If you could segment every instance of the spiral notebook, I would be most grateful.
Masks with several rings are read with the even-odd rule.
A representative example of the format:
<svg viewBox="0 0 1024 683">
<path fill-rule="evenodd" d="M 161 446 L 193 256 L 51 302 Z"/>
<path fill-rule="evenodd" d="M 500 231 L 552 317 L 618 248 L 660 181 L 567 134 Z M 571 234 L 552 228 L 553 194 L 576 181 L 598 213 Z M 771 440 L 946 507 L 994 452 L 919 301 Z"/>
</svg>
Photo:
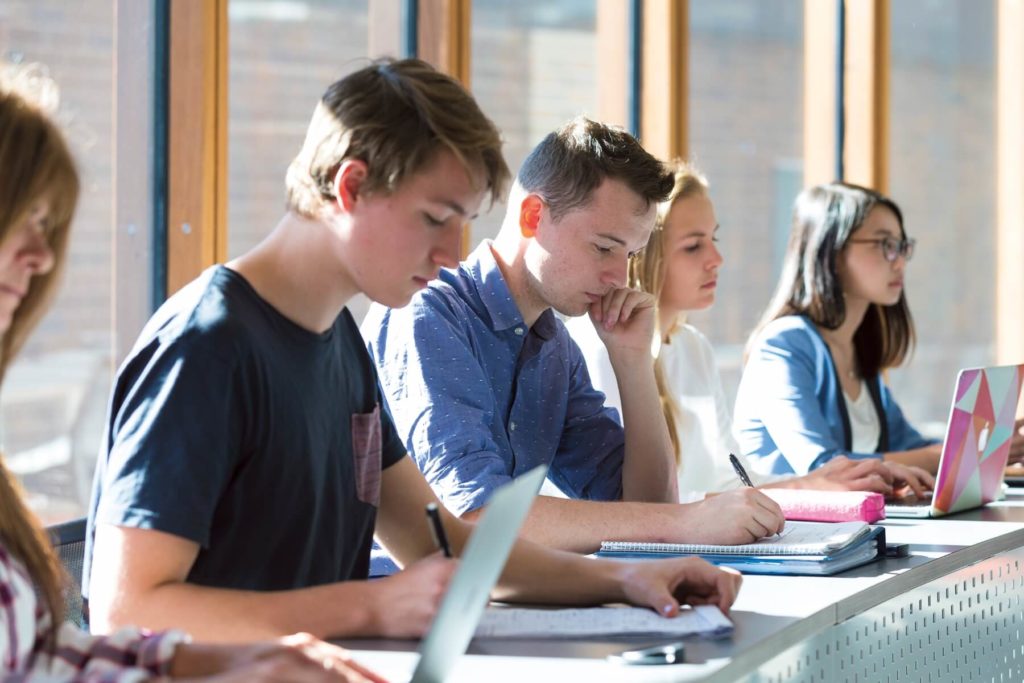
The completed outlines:
<svg viewBox="0 0 1024 683">
<path fill-rule="evenodd" d="M 670 543 L 656 543 L 621 541 L 606 541 L 601 544 L 600 555 L 611 555 L 619 553 L 642 554 L 741 555 L 764 556 L 768 555 L 827 556 L 857 543 L 870 534 L 871 527 L 863 522 L 825 523 L 788 521 L 780 534 L 762 539 L 754 543 L 741 545 L 682 544 Z"/>
</svg>

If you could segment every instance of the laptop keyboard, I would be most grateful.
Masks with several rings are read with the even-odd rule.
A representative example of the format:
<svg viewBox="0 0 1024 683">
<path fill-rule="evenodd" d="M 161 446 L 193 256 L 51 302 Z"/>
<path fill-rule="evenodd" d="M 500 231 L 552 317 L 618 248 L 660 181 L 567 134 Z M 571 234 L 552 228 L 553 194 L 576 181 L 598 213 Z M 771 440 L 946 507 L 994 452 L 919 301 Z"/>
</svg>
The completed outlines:
<svg viewBox="0 0 1024 683">
<path fill-rule="evenodd" d="M 932 503 L 932 496 L 918 498 L 914 496 L 910 496 L 902 498 L 886 503 L 886 508 L 911 508 L 930 507 Z"/>
</svg>

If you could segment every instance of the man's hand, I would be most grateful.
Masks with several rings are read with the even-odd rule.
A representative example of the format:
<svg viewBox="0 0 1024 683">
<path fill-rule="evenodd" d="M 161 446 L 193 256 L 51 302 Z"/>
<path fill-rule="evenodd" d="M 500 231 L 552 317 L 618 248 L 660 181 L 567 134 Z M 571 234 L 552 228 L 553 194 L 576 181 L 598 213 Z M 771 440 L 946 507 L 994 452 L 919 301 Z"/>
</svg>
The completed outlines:
<svg viewBox="0 0 1024 683">
<path fill-rule="evenodd" d="M 444 558 L 440 553 L 436 553 L 412 564 L 404 570 L 391 576 L 371 581 L 367 587 L 373 590 L 370 606 L 374 613 L 370 631 L 382 637 L 400 638 L 421 637 L 426 633 L 430 626 L 457 565 L 455 560 Z"/>
<path fill-rule="evenodd" d="M 681 604 L 697 605 L 710 604 L 718 606 L 726 614 L 735 601 L 742 579 L 734 570 L 718 568 L 699 558 L 676 558 L 663 560 L 624 563 L 622 572 L 623 592 L 629 602 L 638 606 L 647 606 L 663 616 L 672 617 L 677 616 Z"/>
<path fill-rule="evenodd" d="M 591 319 L 598 334 L 612 356 L 621 351 L 640 353 L 649 358 L 654 330 L 655 298 L 648 293 L 626 288 L 613 290 L 591 305 L 590 310 Z"/>
<path fill-rule="evenodd" d="M 680 528 L 687 530 L 686 537 L 689 542 L 720 544 L 746 544 L 782 531 L 785 524 L 783 512 L 777 503 L 762 492 L 753 488 L 743 488 L 707 497 L 702 501 L 678 507 L 684 516 L 680 521 Z"/>
</svg>

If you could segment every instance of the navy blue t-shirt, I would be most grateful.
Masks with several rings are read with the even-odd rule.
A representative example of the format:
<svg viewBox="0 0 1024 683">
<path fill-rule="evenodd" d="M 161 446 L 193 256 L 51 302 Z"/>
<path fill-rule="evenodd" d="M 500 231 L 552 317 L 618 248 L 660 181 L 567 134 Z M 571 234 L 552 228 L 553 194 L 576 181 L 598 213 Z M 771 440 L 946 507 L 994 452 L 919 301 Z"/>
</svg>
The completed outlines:
<svg viewBox="0 0 1024 683">
<path fill-rule="evenodd" d="M 110 403 L 105 438 L 93 486 L 82 589 L 87 596 L 95 525 L 108 524 L 163 531 L 197 542 L 201 547 L 187 580 L 200 585 L 253 590 L 282 590 L 366 577 L 379 496 L 381 471 L 404 457 L 405 450 L 382 403 L 375 372 L 353 318 L 346 308 L 326 333 L 316 334 L 296 325 L 263 300 L 240 274 L 217 265 L 168 300 L 149 322 L 118 374 Z"/>
</svg>

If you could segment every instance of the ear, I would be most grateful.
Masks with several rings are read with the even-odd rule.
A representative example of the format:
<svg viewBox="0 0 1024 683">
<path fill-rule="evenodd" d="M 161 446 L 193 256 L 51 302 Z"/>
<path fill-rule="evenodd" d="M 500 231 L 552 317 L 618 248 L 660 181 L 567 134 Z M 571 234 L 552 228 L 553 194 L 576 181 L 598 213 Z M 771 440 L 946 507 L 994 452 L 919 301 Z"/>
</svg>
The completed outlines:
<svg viewBox="0 0 1024 683">
<path fill-rule="evenodd" d="M 542 212 L 545 206 L 543 201 L 537 194 L 528 194 L 522 201 L 520 207 L 520 217 L 519 222 L 522 236 L 525 238 L 531 238 L 535 237 L 540 221 Z"/>
<path fill-rule="evenodd" d="M 368 177 L 368 166 L 363 160 L 351 159 L 341 163 L 333 180 L 333 190 L 338 203 L 344 211 L 351 212 Z"/>
</svg>

